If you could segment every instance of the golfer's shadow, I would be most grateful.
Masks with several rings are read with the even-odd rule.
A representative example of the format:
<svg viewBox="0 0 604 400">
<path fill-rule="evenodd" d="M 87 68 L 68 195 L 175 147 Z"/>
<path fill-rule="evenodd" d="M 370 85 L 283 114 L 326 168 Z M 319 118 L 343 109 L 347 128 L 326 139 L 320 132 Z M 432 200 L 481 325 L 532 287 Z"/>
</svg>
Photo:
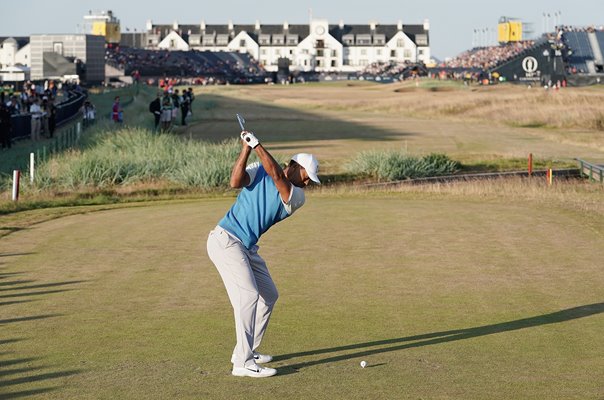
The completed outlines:
<svg viewBox="0 0 604 400">
<path fill-rule="evenodd" d="M 356 352 L 331 356 L 311 361 L 288 365 L 279 368 L 279 375 L 285 375 L 297 372 L 301 368 L 373 355 L 411 348 L 420 347 L 472 338 L 550 324 L 558 323 L 599 314 L 604 312 L 604 303 L 595 303 L 593 304 L 576 307 L 542 315 L 495 324 L 469 328 L 430 333 L 399 338 L 376 341 L 329 348 L 320 349 L 303 352 L 286 354 L 274 357 L 274 362 L 283 361 L 299 357 L 332 353 L 353 350 L 357 350 Z M 374 348 L 374 346 L 394 345 L 386 347 Z"/>
</svg>

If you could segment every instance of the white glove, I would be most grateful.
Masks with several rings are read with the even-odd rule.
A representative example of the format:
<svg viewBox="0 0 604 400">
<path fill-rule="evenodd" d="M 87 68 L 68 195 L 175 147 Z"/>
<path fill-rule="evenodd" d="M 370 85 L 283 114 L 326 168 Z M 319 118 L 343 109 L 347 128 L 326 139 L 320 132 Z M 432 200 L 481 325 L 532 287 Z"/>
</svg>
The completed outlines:
<svg viewBox="0 0 604 400">
<path fill-rule="evenodd" d="M 240 136 L 243 141 L 246 142 L 247 145 L 253 149 L 259 145 L 260 143 L 256 137 L 255 137 L 254 133 L 246 131 L 242 131 Z"/>
</svg>

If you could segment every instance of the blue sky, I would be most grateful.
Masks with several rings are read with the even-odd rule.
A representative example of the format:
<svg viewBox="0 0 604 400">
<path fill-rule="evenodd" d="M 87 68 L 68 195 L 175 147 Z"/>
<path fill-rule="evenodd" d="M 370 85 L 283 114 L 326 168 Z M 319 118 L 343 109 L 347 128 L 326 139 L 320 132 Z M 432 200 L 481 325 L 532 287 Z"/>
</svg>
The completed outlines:
<svg viewBox="0 0 604 400">
<path fill-rule="evenodd" d="M 296 23 L 307 23 L 311 9 L 313 18 L 324 18 L 334 25 L 341 20 L 350 24 L 363 24 L 373 20 L 383 24 L 396 24 L 399 19 L 405 24 L 421 24 L 427 18 L 430 22 L 430 35 L 432 54 L 441 59 L 454 56 L 476 44 L 486 44 L 495 38 L 494 31 L 500 16 L 515 17 L 532 24 L 536 34 L 541 33 L 547 23 L 551 29 L 555 19 L 567 25 L 604 25 L 604 0 L 550 0 L 546 1 L 512 0 L 495 1 L 463 0 L 452 1 L 438 0 L 427 0 L 414 2 L 399 0 L 376 0 L 364 1 L 344 0 L 328 1 L 322 0 L 278 1 L 272 0 L 250 1 L 152 0 L 131 2 L 123 0 L 1 0 L 0 36 L 24 36 L 37 33 L 74 33 L 80 31 L 84 16 L 90 10 L 112 10 L 121 21 L 123 28 L 142 30 L 148 18 L 157 23 L 171 23 L 175 21 L 185 24 L 196 24 L 203 20 L 212 24 L 226 23 L 230 20 L 237 24 L 250 24 L 258 20 L 265 24 Z M 550 18 L 544 18 L 543 13 L 550 14 Z"/>
</svg>

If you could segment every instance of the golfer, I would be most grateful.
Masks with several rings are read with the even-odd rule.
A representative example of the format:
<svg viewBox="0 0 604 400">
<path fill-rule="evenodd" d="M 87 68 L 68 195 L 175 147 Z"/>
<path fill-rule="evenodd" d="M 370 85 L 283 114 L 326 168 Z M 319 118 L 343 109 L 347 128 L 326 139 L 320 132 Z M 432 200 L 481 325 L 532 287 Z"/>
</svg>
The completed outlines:
<svg viewBox="0 0 604 400">
<path fill-rule="evenodd" d="M 318 163 L 314 155 L 303 153 L 294 155 L 286 168 L 282 169 L 267 150 L 259 142 L 252 132 L 241 131 L 242 148 L 239 156 L 232 170 L 230 184 L 234 188 L 242 188 L 234 204 L 209 235 L 207 243 L 208 255 L 216 267 L 225 285 L 234 313 L 236 336 L 237 341 L 231 360 L 233 364 L 232 374 L 236 376 L 259 377 L 268 377 L 277 374 L 276 369 L 263 367 L 257 365 L 272 361 L 272 356 L 257 353 L 268 324 L 278 293 L 265 262 L 258 253 L 257 243 L 261 235 L 272 226 L 291 215 L 305 203 L 304 189 L 311 181 L 321 183 L 317 177 Z M 245 167 L 253 148 L 261 163 L 253 163 Z"/>
</svg>

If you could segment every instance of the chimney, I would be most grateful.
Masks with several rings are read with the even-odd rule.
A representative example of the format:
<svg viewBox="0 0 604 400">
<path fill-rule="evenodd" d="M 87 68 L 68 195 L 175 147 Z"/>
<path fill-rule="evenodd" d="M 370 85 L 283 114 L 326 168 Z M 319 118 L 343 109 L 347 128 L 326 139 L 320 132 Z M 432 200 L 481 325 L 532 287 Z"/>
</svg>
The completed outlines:
<svg viewBox="0 0 604 400">
<path fill-rule="evenodd" d="M 175 20 L 173 23 L 172 29 L 173 28 L 174 30 L 178 30 L 179 26 L 178 22 Z"/>
<path fill-rule="evenodd" d="M 403 25 L 401 20 L 400 19 L 397 23 L 397 29 L 398 31 L 402 31 L 403 29 Z"/>
<path fill-rule="evenodd" d="M 151 32 L 153 28 L 153 24 L 152 20 L 148 19 L 150 20 L 147 20 L 146 24 L 146 28 L 147 32 Z"/>
<path fill-rule="evenodd" d="M 228 23 L 228 28 L 229 32 L 234 30 L 234 28 L 232 20 L 229 20 Z"/>
<path fill-rule="evenodd" d="M 344 28 L 344 22 L 345 21 L 341 20 L 339 22 L 339 28 L 342 29 Z"/>
<path fill-rule="evenodd" d="M 285 21 L 283 25 L 283 30 L 285 31 L 289 30 L 289 25 L 287 21 Z"/>
<path fill-rule="evenodd" d="M 202 20 L 200 25 L 200 29 L 202 32 L 206 30 L 206 25 L 205 20 Z"/>
<path fill-rule="evenodd" d="M 430 27 L 429 19 L 424 19 L 423 25 L 423 29 L 426 31 L 429 31 Z"/>
<path fill-rule="evenodd" d="M 376 27 L 376 22 L 374 21 L 370 21 L 370 29 L 371 31 L 375 31 Z"/>
<path fill-rule="evenodd" d="M 255 25 L 255 30 L 258 31 L 259 31 L 261 26 L 260 25 L 260 21 L 258 20 L 256 20 Z"/>
</svg>

